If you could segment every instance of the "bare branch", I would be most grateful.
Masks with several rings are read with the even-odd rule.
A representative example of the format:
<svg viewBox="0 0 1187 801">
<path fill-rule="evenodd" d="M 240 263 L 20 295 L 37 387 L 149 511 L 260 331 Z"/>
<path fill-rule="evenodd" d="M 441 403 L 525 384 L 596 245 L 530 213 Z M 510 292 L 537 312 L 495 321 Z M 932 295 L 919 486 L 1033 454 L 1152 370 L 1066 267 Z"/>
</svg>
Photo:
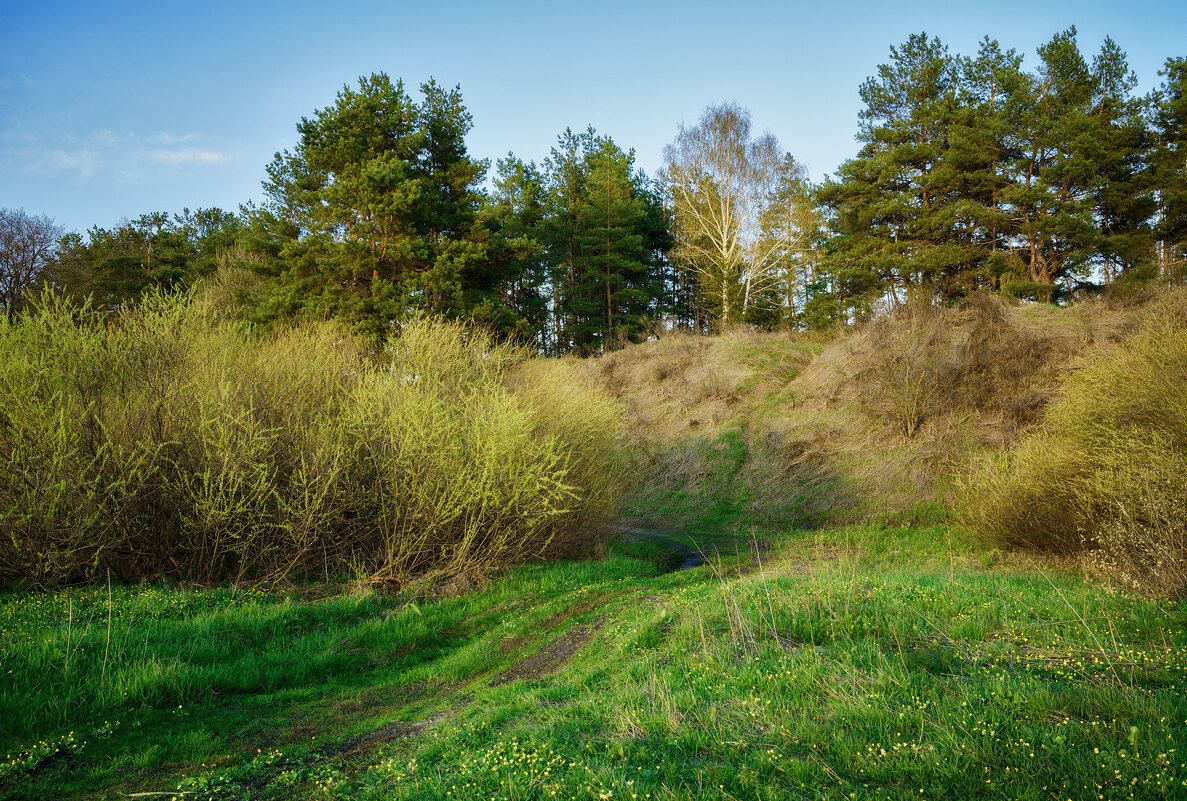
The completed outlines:
<svg viewBox="0 0 1187 801">
<path fill-rule="evenodd" d="M 0 314 L 9 315 L 18 311 L 23 302 L 25 292 L 36 284 L 43 270 L 55 252 L 57 244 L 63 233 L 63 229 L 47 216 L 30 216 L 21 209 L 0 208 Z"/>
</svg>

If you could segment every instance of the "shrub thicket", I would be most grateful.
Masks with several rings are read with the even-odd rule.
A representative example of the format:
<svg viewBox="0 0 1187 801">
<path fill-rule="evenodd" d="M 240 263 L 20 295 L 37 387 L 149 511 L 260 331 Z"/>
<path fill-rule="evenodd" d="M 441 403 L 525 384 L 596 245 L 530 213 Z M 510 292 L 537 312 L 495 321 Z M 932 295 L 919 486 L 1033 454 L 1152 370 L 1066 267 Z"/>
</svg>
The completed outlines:
<svg viewBox="0 0 1187 801">
<path fill-rule="evenodd" d="M 1065 381 L 1060 399 L 1050 407 L 1043 424 L 1013 452 L 996 459 L 967 482 L 964 517 L 973 530 L 1007 545 L 1083 555 L 1141 590 L 1181 595 L 1187 588 L 1187 318 L 1170 303 L 1171 311 L 1163 311 L 1120 345 L 1093 351 Z"/>
<path fill-rule="evenodd" d="M 153 297 L 115 316 L 49 296 L 23 316 L 0 324 L 0 579 L 24 578 L 42 584 L 115 576 L 124 579 L 161 576 L 204 582 L 248 578 L 273 580 L 347 568 L 397 583 L 428 571 L 454 573 L 486 569 L 571 545 L 614 508 L 618 411 L 609 397 L 571 378 L 563 364 L 526 370 L 527 354 L 459 326 L 426 319 L 412 320 L 380 355 L 331 324 L 305 325 L 254 337 L 203 298 Z"/>
</svg>

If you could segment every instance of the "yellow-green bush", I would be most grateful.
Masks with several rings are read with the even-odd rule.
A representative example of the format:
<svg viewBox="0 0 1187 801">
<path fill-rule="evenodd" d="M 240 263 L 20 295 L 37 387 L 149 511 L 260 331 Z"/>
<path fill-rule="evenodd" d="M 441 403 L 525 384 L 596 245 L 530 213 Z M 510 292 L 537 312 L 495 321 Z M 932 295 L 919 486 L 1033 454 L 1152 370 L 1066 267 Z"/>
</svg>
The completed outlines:
<svg viewBox="0 0 1187 801">
<path fill-rule="evenodd" d="M 577 381 L 563 363 L 530 371 L 528 354 L 451 323 L 413 319 L 380 355 L 332 325 L 305 325 L 254 337 L 203 299 L 155 297 L 114 316 L 51 297 L 24 316 L 0 324 L 0 578 L 49 583 L 112 575 L 126 579 L 163 575 L 200 581 L 240 578 L 274 579 L 362 566 L 373 576 L 399 582 L 418 572 L 482 570 L 541 554 L 549 547 L 572 543 L 610 511 L 617 493 L 617 411 L 609 397 Z"/>
<path fill-rule="evenodd" d="M 1095 351 L 1065 380 L 1060 399 L 1051 406 L 1041 427 L 1013 451 L 971 477 L 966 488 L 965 519 L 972 529 L 1006 545 L 1081 554 L 1142 590 L 1181 595 L 1187 588 L 1187 317 L 1173 309 L 1163 312 L 1118 346 Z"/>
</svg>

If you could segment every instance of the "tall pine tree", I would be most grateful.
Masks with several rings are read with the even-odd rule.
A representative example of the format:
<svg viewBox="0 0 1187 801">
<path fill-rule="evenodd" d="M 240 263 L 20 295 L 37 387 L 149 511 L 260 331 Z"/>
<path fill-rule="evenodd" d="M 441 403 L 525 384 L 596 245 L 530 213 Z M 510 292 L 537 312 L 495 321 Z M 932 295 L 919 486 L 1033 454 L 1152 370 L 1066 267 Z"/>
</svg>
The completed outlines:
<svg viewBox="0 0 1187 801">
<path fill-rule="evenodd" d="M 865 107 L 860 114 L 859 140 L 865 142 L 857 157 L 841 166 L 836 179 L 823 184 L 819 198 L 830 209 L 838 236 L 829 255 L 830 268 L 838 275 L 846 275 L 853 288 L 873 286 L 893 288 L 892 295 L 932 292 L 937 282 L 957 276 L 979 260 L 976 245 L 961 233 L 968 226 L 968 211 L 959 201 L 957 188 L 963 176 L 959 165 L 950 159 L 949 134 L 956 116 L 959 66 L 940 40 L 922 33 L 911 35 L 903 45 L 891 48 L 891 59 L 859 88 Z"/>
<path fill-rule="evenodd" d="M 590 128 L 578 135 L 569 130 L 561 134 L 544 167 L 547 200 L 538 235 L 551 271 L 551 302 L 556 351 L 587 354 L 603 350 L 619 341 L 638 339 L 654 296 L 663 290 L 653 283 L 657 275 L 656 262 L 666 245 L 664 220 L 644 176 L 634 170 L 634 151 L 623 151 L 613 141 Z"/>
<path fill-rule="evenodd" d="M 461 316 L 492 289 L 488 257 L 489 232 L 478 217 L 483 198 L 479 189 L 488 164 L 470 157 L 464 140 L 473 123 L 457 88 L 447 89 L 431 81 L 421 86 L 423 101 L 415 103 L 400 82 L 379 73 L 359 79 L 357 89 L 345 86 L 332 104 L 298 123 L 300 142 L 293 152 L 278 153 L 268 169 L 266 207 L 250 212 L 256 242 L 270 256 L 288 285 L 298 287 L 302 307 L 316 312 L 343 313 L 356 318 L 362 328 L 382 338 L 394 319 L 414 308 Z"/>
<path fill-rule="evenodd" d="M 1154 183 L 1157 189 L 1157 230 L 1158 245 L 1157 262 L 1162 276 L 1167 279 L 1180 280 L 1187 277 L 1187 58 L 1169 58 L 1161 74 L 1165 78 L 1154 98 L 1153 126 L 1156 143 L 1153 157 Z"/>
</svg>

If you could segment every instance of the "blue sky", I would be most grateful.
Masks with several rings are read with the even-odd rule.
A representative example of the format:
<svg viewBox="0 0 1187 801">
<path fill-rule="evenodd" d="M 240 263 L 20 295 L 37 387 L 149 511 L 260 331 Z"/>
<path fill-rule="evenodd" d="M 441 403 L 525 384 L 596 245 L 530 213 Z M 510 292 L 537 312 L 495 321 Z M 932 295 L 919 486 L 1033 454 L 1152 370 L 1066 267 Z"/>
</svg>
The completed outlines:
<svg viewBox="0 0 1187 801">
<path fill-rule="evenodd" d="M 1083 52 L 1091 56 L 1108 34 L 1127 52 L 1143 93 L 1158 84 L 1157 72 L 1168 56 L 1187 56 L 1187 3 L 1152 0 L 1130 2 L 915 2 L 619 2 L 448 2 L 326 3 L 286 2 L 18 3 L 0 0 L 0 205 L 52 216 L 70 231 L 111 225 L 146 212 L 212 206 L 230 209 L 261 195 L 260 183 L 273 152 L 295 146 L 297 120 L 332 102 L 341 85 L 380 70 L 414 87 L 430 76 L 447 85 L 459 84 L 476 124 L 468 142 L 474 155 L 493 159 L 509 152 L 542 161 L 560 131 L 592 124 L 625 148 L 635 148 L 639 165 L 653 173 L 681 121 L 693 122 L 708 103 L 734 99 L 751 110 L 756 128 L 770 131 L 819 178 L 854 153 L 859 84 L 913 31 L 938 35 L 954 52 L 972 53 L 984 34 L 1033 57 L 1034 47 L 1074 23 Z"/>
</svg>

